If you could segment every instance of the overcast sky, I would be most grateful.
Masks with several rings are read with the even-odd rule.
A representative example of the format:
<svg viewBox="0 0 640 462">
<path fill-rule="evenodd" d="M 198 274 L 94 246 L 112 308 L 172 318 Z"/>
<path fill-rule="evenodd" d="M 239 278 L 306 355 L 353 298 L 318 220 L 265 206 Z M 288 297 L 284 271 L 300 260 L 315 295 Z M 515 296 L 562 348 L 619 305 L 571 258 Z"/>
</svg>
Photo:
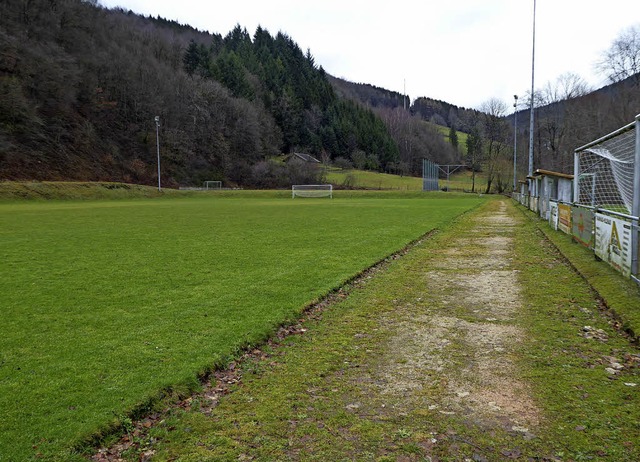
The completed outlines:
<svg viewBox="0 0 640 462">
<path fill-rule="evenodd" d="M 108 8 L 118 6 L 146 15 L 159 16 L 204 30 L 225 35 L 238 23 L 252 35 L 259 24 L 273 35 L 280 31 L 289 35 L 303 50 L 310 49 L 315 61 L 331 74 L 354 82 L 366 83 L 407 94 L 412 98 L 426 96 L 469 108 L 477 108 L 490 98 L 498 98 L 512 106 L 514 93 L 522 98 L 531 85 L 533 14 L 533 0 L 415 0 L 319 0 L 308 3 L 297 0 L 228 0 L 224 1 L 186 0 L 99 0 Z M 595 88 L 608 82 L 593 69 L 601 54 L 624 29 L 640 22 L 638 0 L 537 0 L 536 25 L 535 87 L 539 88 L 568 71 L 577 74 Z"/>
</svg>

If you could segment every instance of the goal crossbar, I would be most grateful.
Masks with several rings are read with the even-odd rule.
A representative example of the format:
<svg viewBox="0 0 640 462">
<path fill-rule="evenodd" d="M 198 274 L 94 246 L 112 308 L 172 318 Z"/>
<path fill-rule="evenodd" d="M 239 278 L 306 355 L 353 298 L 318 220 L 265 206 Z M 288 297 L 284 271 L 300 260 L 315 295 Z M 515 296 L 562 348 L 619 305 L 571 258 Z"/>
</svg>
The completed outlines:
<svg viewBox="0 0 640 462">
<path fill-rule="evenodd" d="M 327 197 L 332 198 L 332 192 L 333 188 L 331 184 L 323 184 L 321 185 L 292 185 L 292 198 L 299 197 Z"/>
<path fill-rule="evenodd" d="M 204 181 L 203 184 L 203 189 L 207 190 L 216 189 L 221 189 L 222 187 L 222 181 L 216 180 L 212 180 L 208 181 Z"/>
<path fill-rule="evenodd" d="M 634 215 L 640 212 L 640 190 L 636 170 L 640 170 L 638 165 L 640 154 L 638 145 L 638 120 L 575 150 L 574 167 L 574 202 L 585 205 L 593 206 Z"/>
</svg>

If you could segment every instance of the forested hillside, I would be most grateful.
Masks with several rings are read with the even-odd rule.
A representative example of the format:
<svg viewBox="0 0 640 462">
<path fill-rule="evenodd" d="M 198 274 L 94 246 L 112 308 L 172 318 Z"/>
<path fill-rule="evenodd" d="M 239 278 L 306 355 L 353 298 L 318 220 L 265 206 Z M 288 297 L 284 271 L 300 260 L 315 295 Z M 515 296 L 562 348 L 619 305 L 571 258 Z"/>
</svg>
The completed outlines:
<svg viewBox="0 0 640 462">
<path fill-rule="evenodd" d="M 422 159 L 428 159 L 439 164 L 459 164 L 463 162 L 461 150 L 447 139 L 438 128 L 438 125 L 455 127 L 460 130 L 465 130 L 472 119 L 470 115 L 478 112 L 422 97 L 416 99 L 412 105 L 410 96 L 364 83 L 355 83 L 338 78 L 330 77 L 330 81 L 338 95 L 351 100 L 373 111 L 383 120 L 389 132 L 399 149 L 399 158 L 397 162 L 387 165 L 387 171 L 391 173 L 407 174 L 419 176 L 422 174 Z M 426 101 L 433 102 L 433 109 L 428 114 L 417 109 L 423 109 Z M 440 113 L 447 117 L 440 117 Z"/>
<path fill-rule="evenodd" d="M 0 4 L 0 179 L 49 180 L 99 180 L 154 184 L 157 180 L 155 115 L 160 117 L 159 132 L 163 185 L 198 185 L 205 180 L 223 180 L 226 186 L 273 187 L 318 180 L 316 171 L 306 166 L 272 161 L 278 155 L 302 151 L 338 165 L 419 176 L 423 157 L 441 164 L 463 164 L 488 174 L 487 190 L 503 191 L 512 184 L 514 125 L 511 104 L 489 98 L 479 109 L 468 109 L 421 96 L 410 103 L 410 97 L 367 84 L 358 84 L 331 77 L 315 61 L 310 50 L 303 51 L 290 36 L 258 28 L 252 35 L 239 25 L 225 36 L 200 31 L 162 18 L 145 18 L 128 11 L 103 9 L 96 0 L 3 0 Z M 564 75 L 535 92 L 534 167 L 571 172 L 573 149 L 627 123 L 640 111 L 639 26 L 624 33 L 613 45 L 603 68 L 616 84 L 594 92 L 576 75 Z M 520 111 L 517 129 L 519 177 L 526 174 L 525 160 L 529 137 L 528 111 Z M 457 130 L 468 132 L 464 149 L 457 145 Z M 519 108 L 525 108 L 530 96 L 522 95 Z M 448 138 L 434 125 L 448 126 Z"/>
<path fill-rule="evenodd" d="M 329 79 L 338 95 L 361 103 L 373 108 L 385 108 L 389 109 L 404 108 L 408 108 L 411 103 L 410 96 L 365 83 L 354 83 L 343 79 L 330 76 Z"/>
<path fill-rule="evenodd" d="M 487 179 L 486 192 L 502 192 L 513 188 L 514 140 L 517 146 L 517 179 L 524 179 L 528 172 L 528 155 L 530 135 L 530 93 L 521 95 L 517 102 L 517 127 L 513 111 L 513 101 L 506 102 L 490 97 L 477 109 L 468 109 L 422 96 L 415 99 L 408 105 L 409 98 L 403 101 L 403 95 L 369 85 L 353 83 L 337 79 L 331 81 L 341 94 L 373 109 L 385 122 L 399 147 L 400 165 L 407 166 L 414 174 L 420 158 L 427 158 L 440 164 L 461 163 L 476 171 L 483 171 Z M 571 73 L 562 74 L 554 81 L 544 83 L 534 94 L 533 167 L 573 174 L 573 154 L 575 149 L 633 121 L 640 112 L 640 24 L 620 32 L 596 67 L 610 80 L 610 85 L 594 90 L 578 75 Z M 443 138 L 441 133 L 430 130 L 433 124 L 449 128 L 448 137 Z M 458 130 L 466 133 L 464 150 L 457 146 Z M 418 121 L 430 121 L 431 126 Z M 407 110 L 403 109 L 406 100 Z"/>
<path fill-rule="evenodd" d="M 379 116 L 351 100 L 337 96 L 322 67 L 315 64 L 311 51 L 303 52 L 294 40 L 281 32 L 274 36 L 259 27 L 252 36 L 239 25 L 226 36 L 211 34 L 159 18 L 146 18 L 120 10 L 106 10 L 93 1 L 6 0 L 0 4 L 0 179 L 51 179 L 110 180 L 153 184 L 156 178 L 156 115 L 160 117 L 160 138 L 163 182 L 167 185 L 198 184 L 204 180 L 223 180 L 230 185 L 251 186 L 263 182 L 264 171 L 270 171 L 276 183 L 295 180 L 276 175 L 268 159 L 283 152 L 304 151 L 326 159 L 361 157 L 363 153 L 370 167 L 386 170 L 400 162 L 398 145 Z M 301 176 L 309 174 L 300 169 L 283 173 Z"/>
<path fill-rule="evenodd" d="M 573 173 L 574 157 L 574 150 L 619 128 L 633 121 L 636 115 L 640 114 L 640 72 L 592 92 L 576 75 L 562 76 L 555 82 L 551 82 L 536 92 L 535 96 L 534 125 L 534 167 L 567 173 Z M 518 112 L 517 128 L 519 144 L 528 147 L 530 119 L 530 110 L 525 109 Z M 640 59 L 640 40 L 634 51 Z M 508 120 L 513 127 L 515 121 L 513 115 L 509 115 Z"/>
</svg>

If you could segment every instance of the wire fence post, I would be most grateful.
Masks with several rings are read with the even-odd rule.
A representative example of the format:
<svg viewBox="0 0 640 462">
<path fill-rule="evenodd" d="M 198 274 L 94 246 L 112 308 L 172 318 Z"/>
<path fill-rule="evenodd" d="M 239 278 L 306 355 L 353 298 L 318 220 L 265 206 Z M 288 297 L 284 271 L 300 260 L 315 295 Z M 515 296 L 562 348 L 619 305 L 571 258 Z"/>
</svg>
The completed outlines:
<svg viewBox="0 0 640 462">
<path fill-rule="evenodd" d="M 639 226 L 640 208 L 640 114 L 635 117 L 635 158 L 634 171 L 633 194 L 633 198 L 631 214 L 634 218 L 632 221 L 632 264 L 631 273 L 638 283 L 638 269 L 639 250 L 640 230 Z"/>
<path fill-rule="evenodd" d="M 159 134 L 160 118 L 159 116 L 155 116 L 156 132 L 156 137 L 157 155 L 158 185 L 158 190 L 160 193 L 161 189 L 161 185 L 160 164 L 160 159 L 159 138 Z"/>
</svg>

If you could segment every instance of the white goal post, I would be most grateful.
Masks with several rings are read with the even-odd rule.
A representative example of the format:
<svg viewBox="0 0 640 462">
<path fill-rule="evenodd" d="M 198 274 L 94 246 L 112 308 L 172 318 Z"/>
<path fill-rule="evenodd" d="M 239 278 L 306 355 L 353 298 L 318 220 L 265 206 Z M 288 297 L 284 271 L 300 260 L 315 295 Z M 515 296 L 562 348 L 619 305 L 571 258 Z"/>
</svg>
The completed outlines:
<svg viewBox="0 0 640 462">
<path fill-rule="evenodd" d="M 332 198 L 332 184 L 324 184 L 322 185 L 292 185 L 292 198 L 299 197 L 327 197 Z"/>
<path fill-rule="evenodd" d="M 635 121 L 603 137 L 575 150 L 574 171 L 574 202 L 579 204 L 602 208 L 635 216 L 640 215 L 640 129 L 640 114 Z"/>
<path fill-rule="evenodd" d="M 203 189 L 206 190 L 218 190 L 222 188 L 222 181 L 204 181 L 203 185 Z"/>
</svg>

